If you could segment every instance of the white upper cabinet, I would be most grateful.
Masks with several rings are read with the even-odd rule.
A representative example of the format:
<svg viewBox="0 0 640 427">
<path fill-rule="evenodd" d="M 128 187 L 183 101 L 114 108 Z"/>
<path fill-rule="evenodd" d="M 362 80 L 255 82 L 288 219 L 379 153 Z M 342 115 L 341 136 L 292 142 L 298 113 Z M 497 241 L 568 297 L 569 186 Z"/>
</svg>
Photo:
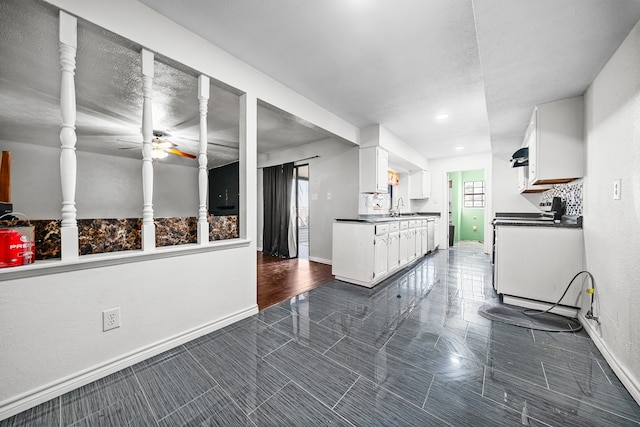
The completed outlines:
<svg viewBox="0 0 640 427">
<path fill-rule="evenodd" d="M 583 176 L 584 151 L 583 130 L 584 121 L 583 98 L 580 96 L 539 105 L 535 108 L 531 119 L 528 142 L 529 168 L 528 172 L 530 184 L 551 184 L 566 183 Z"/>
<path fill-rule="evenodd" d="M 430 197 L 431 189 L 431 174 L 429 171 L 422 170 L 415 172 L 411 173 L 409 180 L 410 199 L 424 199 Z"/>
<path fill-rule="evenodd" d="M 378 147 L 367 147 L 359 149 L 359 185 L 360 193 L 388 193 L 388 153 L 384 150 Z"/>
</svg>

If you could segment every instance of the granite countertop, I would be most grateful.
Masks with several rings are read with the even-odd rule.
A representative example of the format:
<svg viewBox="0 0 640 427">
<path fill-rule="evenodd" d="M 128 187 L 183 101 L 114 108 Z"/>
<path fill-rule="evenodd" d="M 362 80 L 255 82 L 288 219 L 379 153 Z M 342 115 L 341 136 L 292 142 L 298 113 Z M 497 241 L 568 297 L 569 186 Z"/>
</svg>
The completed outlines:
<svg viewBox="0 0 640 427">
<path fill-rule="evenodd" d="M 357 217 L 347 218 L 338 218 L 334 221 L 341 222 L 355 222 L 368 223 L 391 222 L 396 221 L 421 220 L 436 216 L 439 217 L 440 215 L 433 214 L 413 213 L 408 214 L 401 214 L 400 216 L 376 215 L 362 215 Z"/>
<path fill-rule="evenodd" d="M 517 216 L 498 216 L 491 221 L 496 226 L 519 226 L 542 227 L 565 228 L 582 228 L 582 217 L 563 216 L 559 222 L 555 222 L 552 218 L 541 216 L 534 217 L 532 216 Z"/>
</svg>

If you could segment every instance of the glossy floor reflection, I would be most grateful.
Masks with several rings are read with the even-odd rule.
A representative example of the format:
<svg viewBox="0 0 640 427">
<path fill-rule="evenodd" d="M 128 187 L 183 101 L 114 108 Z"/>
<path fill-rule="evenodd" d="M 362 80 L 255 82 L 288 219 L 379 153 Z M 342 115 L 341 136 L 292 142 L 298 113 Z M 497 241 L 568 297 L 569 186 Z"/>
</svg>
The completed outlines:
<svg viewBox="0 0 640 427">
<path fill-rule="evenodd" d="M 478 315 L 480 305 L 497 300 L 491 286 L 491 265 L 480 244 L 464 243 L 426 257 L 372 290 L 334 281 L 276 305 L 242 321 L 67 394 L 3 422 L 0 426 L 17 425 L 87 425 L 178 426 L 185 425 L 292 426 L 330 425 L 385 426 L 515 426 L 637 426 L 640 422 L 640 410 L 584 332 L 553 334 L 492 322 Z"/>
</svg>

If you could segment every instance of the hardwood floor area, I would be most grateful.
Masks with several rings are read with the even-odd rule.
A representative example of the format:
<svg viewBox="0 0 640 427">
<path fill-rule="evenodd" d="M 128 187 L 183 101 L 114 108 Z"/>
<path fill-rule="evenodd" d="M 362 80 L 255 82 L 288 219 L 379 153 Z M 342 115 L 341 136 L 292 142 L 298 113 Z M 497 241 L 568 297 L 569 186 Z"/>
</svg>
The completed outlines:
<svg viewBox="0 0 640 427">
<path fill-rule="evenodd" d="M 331 266 L 304 259 L 283 259 L 259 252 L 257 252 L 257 295 L 258 305 L 260 310 L 331 281 L 334 277 L 331 273 Z"/>
</svg>

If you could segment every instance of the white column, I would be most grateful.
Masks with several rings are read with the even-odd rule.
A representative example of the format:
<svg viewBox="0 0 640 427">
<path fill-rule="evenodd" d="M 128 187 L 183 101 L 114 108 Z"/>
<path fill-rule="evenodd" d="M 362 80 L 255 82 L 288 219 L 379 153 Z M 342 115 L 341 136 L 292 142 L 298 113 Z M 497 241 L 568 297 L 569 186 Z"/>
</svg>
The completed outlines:
<svg viewBox="0 0 640 427">
<path fill-rule="evenodd" d="M 257 182 L 257 99 L 253 94 L 247 93 L 240 97 L 239 156 L 240 163 L 239 170 L 239 178 L 240 200 L 239 212 L 240 238 L 251 239 L 254 250 L 256 238 L 257 192 L 256 188 Z"/>
<path fill-rule="evenodd" d="M 153 131 L 152 108 L 152 86 L 154 75 L 154 54 L 148 50 L 142 49 L 142 56 L 143 104 L 142 126 L 143 142 L 142 152 L 143 156 L 142 171 L 143 198 L 142 239 L 142 251 L 151 251 L 155 250 L 155 229 L 153 207 L 153 166 L 152 149 Z"/>
<path fill-rule="evenodd" d="M 198 156 L 199 170 L 199 212 L 197 229 L 198 243 L 202 245 L 209 243 L 209 224 L 207 220 L 207 198 L 208 184 L 207 161 L 207 116 L 209 93 L 209 78 L 201 74 L 198 79 L 198 93 L 200 120 L 199 152 Z"/>
<path fill-rule="evenodd" d="M 77 163 L 75 150 L 77 138 L 75 130 L 76 114 L 75 84 L 74 77 L 76 64 L 77 36 L 77 19 L 60 10 L 59 19 L 59 35 L 61 74 L 60 108 L 62 121 L 60 135 L 61 146 L 60 167 L 62 193 L 61 254 L 62 260 L 69 260 L 78 259 L 79 253 L 78 232 L 75 201 L 77 169 Z"/>
</svg>

